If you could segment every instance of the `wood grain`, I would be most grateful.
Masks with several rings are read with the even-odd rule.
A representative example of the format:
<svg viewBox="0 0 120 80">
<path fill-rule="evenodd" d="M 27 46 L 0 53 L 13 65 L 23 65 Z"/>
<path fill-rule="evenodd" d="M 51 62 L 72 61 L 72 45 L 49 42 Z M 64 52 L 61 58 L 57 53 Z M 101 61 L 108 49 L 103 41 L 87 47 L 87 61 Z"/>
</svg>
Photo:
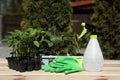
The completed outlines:
<svg viewBox="0 0 120 80">
<path fill-rule="evenodd" d="M 13 70 L 9 69 L 8 66 L 7 61 L 4 59 L 0 59 L 0 80 L 120 80 L 120 60 L 106 60 L 104 61 L 104 65 L 102 71 L 98 72 L 90 72 L 86 71 L 78 72 L 66 75 L 62 73 L 55 73 L 45 72 L 41 70 L 37 71 L 25 72 L 21 72 L 23 73 Z"/>
</svg>

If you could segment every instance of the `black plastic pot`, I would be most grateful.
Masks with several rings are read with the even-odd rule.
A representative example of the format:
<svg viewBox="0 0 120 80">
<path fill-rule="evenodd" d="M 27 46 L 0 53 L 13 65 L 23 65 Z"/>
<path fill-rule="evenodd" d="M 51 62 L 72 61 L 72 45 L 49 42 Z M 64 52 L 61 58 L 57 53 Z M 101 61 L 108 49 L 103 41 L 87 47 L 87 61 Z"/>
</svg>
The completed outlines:
<svg viewBox="0 0 120 80">
<path fill-rule="evenodd" d="M 8 62 L 8 67 L 11 69 L 13 69 L 13 57 L 6 57 L 6 58 Z"/>
<path fill-rule="evenodd" d="M 40 70 L 41 68 L 41 59 L 42 61 L 41 57 L 37 58 L 39 57 L 35 58 L 31 58 L 23 57 L 25 58 L 13 57 L 6 57 L 6 58 L 8 61 L 8 67 L 11 69 L 22 72 L 36 70 Z"/>
<path fill-rule="evenodd" d="M 18 71 L 23 72 L 25 72 L 27 69 L 27 60 L 20 60 L 19 59 L 18 64 L 17 68 L 18 66 Z"/>
<path fill-rule="evenodd" d="M 19 71 L 19 59 L 14 59 L 14 70 Z"/>
<path fill-rule="evenodd" d="M 13 66 L 12 67 L 13 70 L 16 70 L 18 66 L 17 67 L 18 61 L 18 60 L 15 56 L 12 61 Z"/>
<path fill-rule="evenodd" d="M 8 67 L 11 69 L 16 70 L 16 65 L 17 61 L 16 63 L 16 57 L 6 57 L 6 58 L 8 61 Z"/>
<path fill-rule="evenodd" d="M 40 70 L 41 68 L 41 58 L 36 58 L 34 64 L 34 70 Z"/>
<path fill-rule="evenodd" d="M 27 62 L 27 71 L 32 71 L 34 68 L 34 60 L 32 59 L 28 59 Z"/>
</svg>

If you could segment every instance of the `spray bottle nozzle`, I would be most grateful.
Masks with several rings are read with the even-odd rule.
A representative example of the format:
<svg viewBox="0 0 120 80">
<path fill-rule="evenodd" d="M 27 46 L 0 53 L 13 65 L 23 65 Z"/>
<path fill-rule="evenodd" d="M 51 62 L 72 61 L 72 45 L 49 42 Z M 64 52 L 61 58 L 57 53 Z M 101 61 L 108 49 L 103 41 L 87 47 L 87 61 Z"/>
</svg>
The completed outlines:
<svg viewBox="0 0 120 80">
<path fill-rule="evenodd" d="M 85 35 L 86 32 L 87 34 L 87 30 L 91 32 L 91 34 L 95 34 L 96 36 L 96 30 L 94 25 L 83 22 L 82 21 L 81 25 L 83 28 L 82 32 L 79 37 L 80 38 L 84 35 Z"/>
<path fill-rule="evenodd" d="M 96 34 L 96 30 L 94 25 L 83 22 L 82 21 L 81 26 L 82 26 L 86 28 L 86 30 L 87 28 L 89 32 L 90 30 L 91 34 Z"/>
</svg>

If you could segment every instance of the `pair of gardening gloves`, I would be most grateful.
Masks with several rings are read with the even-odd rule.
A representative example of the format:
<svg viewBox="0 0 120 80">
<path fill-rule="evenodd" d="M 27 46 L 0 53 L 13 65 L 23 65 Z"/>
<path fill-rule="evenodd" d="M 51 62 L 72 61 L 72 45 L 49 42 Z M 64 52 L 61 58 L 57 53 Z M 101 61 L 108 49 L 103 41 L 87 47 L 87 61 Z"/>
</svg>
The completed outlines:
<svg viewBox="0 0 120 80">
<path fill-rule="evenodd" d="M 65 72 L 63 73 L 67 74 L 75 72 L 82 71 L 84 70 L 83 63 L 83 59 L 78 59 L 74 57 L 70 56 L 59 56 L 61 57 L 57 57 L 51 62 L 47 65 L 42 65 L 42 70 L 46 71 L 47 72 L 57 72 L 55 73 L 61 72 Z"/>
</svg>

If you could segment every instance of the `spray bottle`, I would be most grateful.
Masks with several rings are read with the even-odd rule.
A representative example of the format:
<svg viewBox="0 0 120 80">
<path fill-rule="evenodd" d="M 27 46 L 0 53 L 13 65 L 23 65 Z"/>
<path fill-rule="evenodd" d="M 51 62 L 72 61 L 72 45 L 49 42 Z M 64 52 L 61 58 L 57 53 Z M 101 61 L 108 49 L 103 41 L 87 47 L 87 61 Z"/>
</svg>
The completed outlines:
<svg viewBox="0 0 120 80">
<path fill-rule="evenodd" d="M 96 72 L 97 71 L 101 71 L 103 64 L 104 61 L 103 56 L 99 43 L 97 39 L 97 35 L 96 30 L 94 25 L 88 24 L 84 22 L 83 23 L 82 21 L 81 26 L 83 26 L 83 30 L 80 36 L 78 37 L 81 38 L 87 31 L 88 30 L 91 32 L 90 39 L 86 48 L 83 59 L 84 61 L 84 67 L 86 71 L 92 71 Z"/>
</svg>

